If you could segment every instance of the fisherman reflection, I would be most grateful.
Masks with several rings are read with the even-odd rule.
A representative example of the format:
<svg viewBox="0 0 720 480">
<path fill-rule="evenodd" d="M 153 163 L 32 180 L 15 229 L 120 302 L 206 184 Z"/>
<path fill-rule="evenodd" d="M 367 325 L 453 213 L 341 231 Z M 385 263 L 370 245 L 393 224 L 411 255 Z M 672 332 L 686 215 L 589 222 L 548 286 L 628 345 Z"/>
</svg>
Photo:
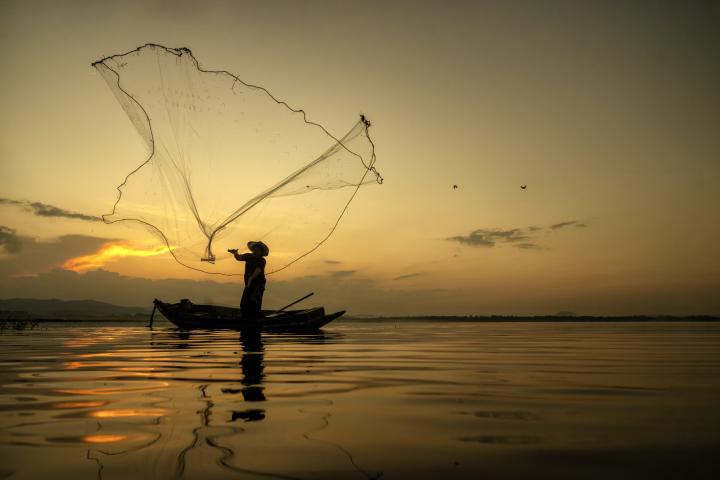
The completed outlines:
<svg viewBox="0 0 720 480">
<path fill-rule="evenodd" d="M 190 332 L 186 331 L 180 331 L 177 336 L 180 341 L 176 344 L 176 348 L 186 348 L 189 346 Z"/>
<path fill-rule="evenodd" d="M 266 400 L 262 383 L 264 377 L 263 352 L 264 349 L 260 330 L 241 330 L 240 340 L 243 352 L 240 363 L 243 376 L 240 382 L 244 387 L 240 389 L 225 388 L 221 390 L 224 394 L 241 394 L 245 402 L 261 402 Z M 265 419 L 265 410 L 255 408 L 238 411 L 232 411 L 231 422 L 240 419 L 246 422 L 259 421 Z"/>
</svg>

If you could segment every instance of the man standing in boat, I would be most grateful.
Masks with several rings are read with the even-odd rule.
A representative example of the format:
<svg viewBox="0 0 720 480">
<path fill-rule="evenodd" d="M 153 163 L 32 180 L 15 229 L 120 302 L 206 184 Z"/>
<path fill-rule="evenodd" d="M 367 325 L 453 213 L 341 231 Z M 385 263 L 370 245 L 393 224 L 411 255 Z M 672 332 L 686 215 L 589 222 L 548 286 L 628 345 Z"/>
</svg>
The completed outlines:
<svg viewBox="0 0 720 480">
<path fill-rule="evenodd" d="M 250 241 L 247 245 L 251 253 L 238 254 L 238 249 L 229 249 L 228 252 L 234 255 L 236 261 L 245 261 L 244 286 L 245 284 L 240 305 L 241 313 L 244 318 L 262 318 L 261 308 L 262 304 L 262 299 L 266 284 L 265 271 L 266 260 L 263 258 L 269 254 L 269 248 L 262 241 Z"/>
</svg>

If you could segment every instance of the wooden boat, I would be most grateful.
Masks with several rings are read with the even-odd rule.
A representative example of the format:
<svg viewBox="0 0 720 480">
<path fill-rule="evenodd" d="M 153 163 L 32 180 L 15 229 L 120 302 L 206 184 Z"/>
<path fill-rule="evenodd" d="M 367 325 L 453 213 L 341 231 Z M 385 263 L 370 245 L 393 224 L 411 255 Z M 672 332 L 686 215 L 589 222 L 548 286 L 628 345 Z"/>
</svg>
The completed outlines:
<svg viewBox="0 0 720 480">
<path fill-rule="evenodd" d="M 283 310 L 279 311 L 263 310 L 263 319 L 249 319 L 241 317 L 240 308 L 193 304 L 187 298 L 178 303 L 166 303 L 155 298 L 154 302 L 153 316 L 156 308 L 172 323 L 184 330 L 199 329 L 213 329 L 256 330 L 278 332 L 309 332 L 316 331 L 333 320 L 344 314 L 345 310 L 326 315 L 323 307 L 317 307 L 301 310 Z M 152 326 L 152 315 L 150 323 Z"/>
</svg>

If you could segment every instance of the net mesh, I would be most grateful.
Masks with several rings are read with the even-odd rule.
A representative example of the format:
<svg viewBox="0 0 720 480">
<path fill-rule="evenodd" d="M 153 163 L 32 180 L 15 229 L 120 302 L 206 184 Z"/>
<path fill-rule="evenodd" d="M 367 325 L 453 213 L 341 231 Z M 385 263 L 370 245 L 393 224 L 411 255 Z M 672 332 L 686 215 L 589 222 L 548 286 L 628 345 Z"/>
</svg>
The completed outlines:
<svg viewBox="0 0 720 480">
<path fill-rule="evenodd" d="M 229 275 L 238 274 L 237 263 L 224 251 L 228 248 L 244 248 L 248 240 L 263 240 L 272 250 L 268 261 L 270 273 L 286 268 L 315 250 L 330 237 L 361 186 L 383 181 L 375 166 L 374 145 L 368 133 L 370 123 L 364 116 L 342 137 L 336 137 L 320 124 L 309 120 L 303 110 L 293 108 L 261 87 L 246 83 L 230 72 L 204 70 L 187 48 L 176 49 L 149 44 L 130 52 L 105 58 L 92 64 L 108 84 L 147 147 L 147 159 L 128 175 L 118 188 L 118 197 L 112 212 L 102 218 L 108 223 L 128 221 L 146 228 L 166 244 L 177 261 L 187 267 L 209 273 Z"/>
</svg>

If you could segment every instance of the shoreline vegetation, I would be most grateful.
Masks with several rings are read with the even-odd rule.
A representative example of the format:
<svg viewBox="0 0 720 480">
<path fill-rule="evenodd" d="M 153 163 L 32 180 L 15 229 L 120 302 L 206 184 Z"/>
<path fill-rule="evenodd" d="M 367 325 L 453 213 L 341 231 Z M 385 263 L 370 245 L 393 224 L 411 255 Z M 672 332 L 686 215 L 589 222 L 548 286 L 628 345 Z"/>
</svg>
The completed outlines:
<svg viewBox="0 0 720 480">
<path fill-rule="evenodd" d="M 125 307 L 92 300 L 68 301 L 53 299 L 48 300 L 32 299 L 0 299 L 0 329 L 18 329 L 33 328 L 42 323 L 91 323 L 145 323 L 150 319 L 151 309 L 142 307 Z M 616 315 L 612 316 L 578 315 L 571 312 L 558 312 L 557 314 L 541 315 L 411 315 L 398 316 L 368 315 L 346 315 L 336 322 L 415 322 L 419 321 L 434 322 L 529 322 L 533 323 L 550 322 L 713 322 L 720 321 L 720 315 Z"/>
</svg>

